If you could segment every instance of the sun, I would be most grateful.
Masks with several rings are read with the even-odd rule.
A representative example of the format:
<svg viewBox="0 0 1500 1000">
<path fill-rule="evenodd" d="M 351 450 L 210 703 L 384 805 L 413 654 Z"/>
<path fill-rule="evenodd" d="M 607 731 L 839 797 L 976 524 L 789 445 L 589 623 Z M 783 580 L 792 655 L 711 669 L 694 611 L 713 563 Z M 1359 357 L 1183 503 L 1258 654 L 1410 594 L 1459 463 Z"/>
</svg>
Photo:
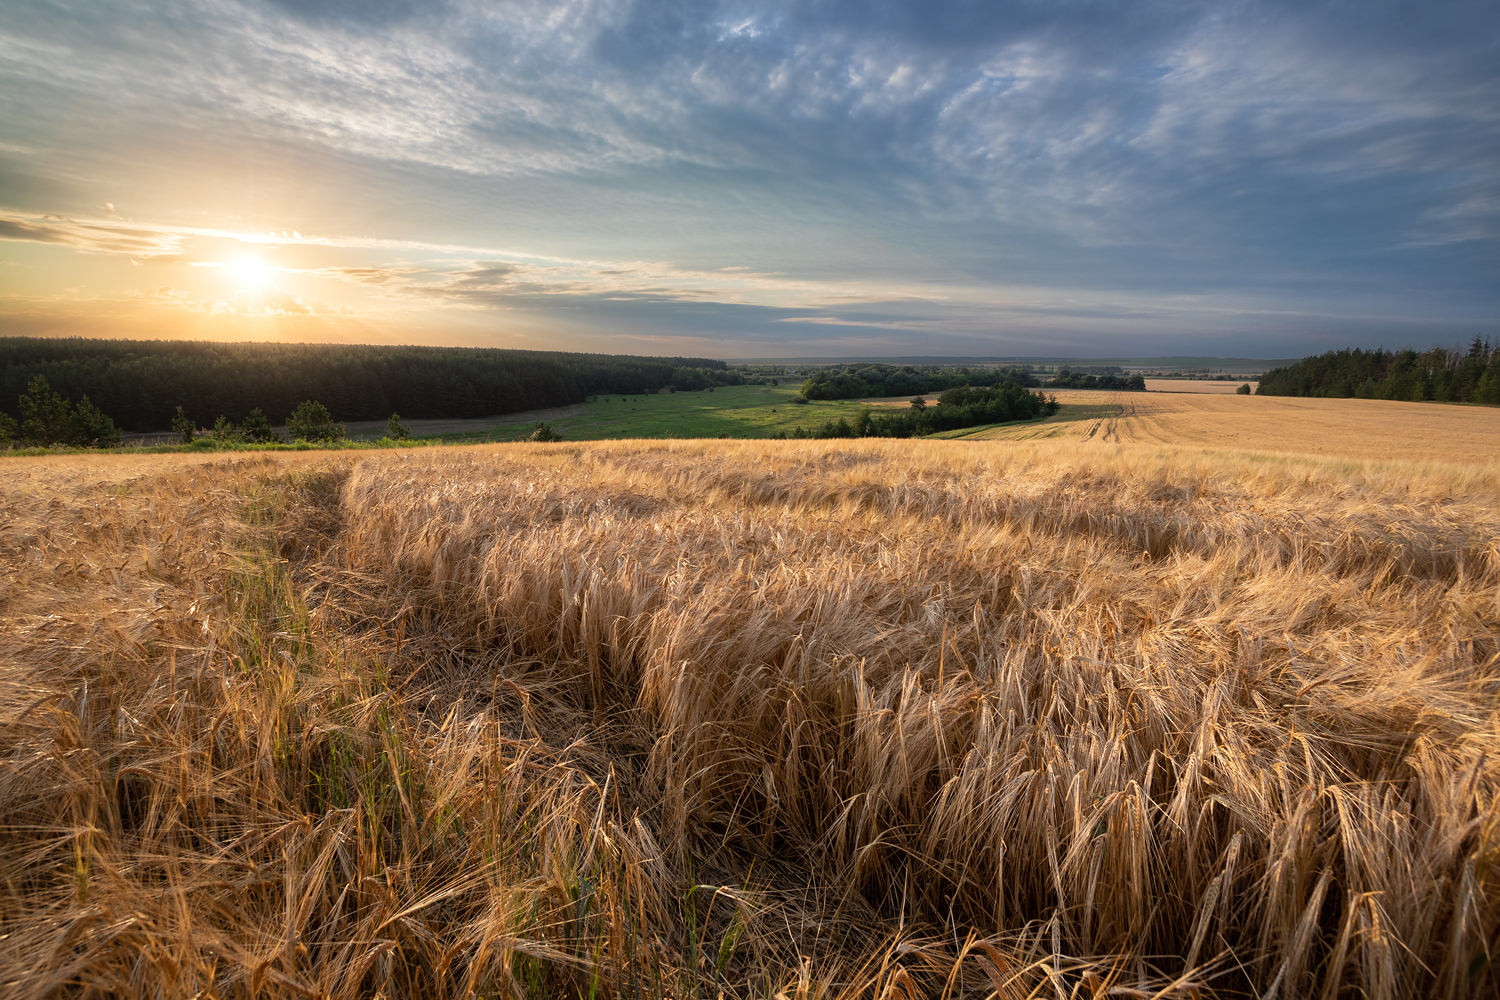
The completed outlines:
<svg viewBox="0 0 1500 1000">
<path fill-rule="evenodd" d="M 241 258 L 230 267 L 242 283 L 249 287 L 257 287 L 268 282 L 273 269 L 254 256 L 246 256 Z"/>
</svg>

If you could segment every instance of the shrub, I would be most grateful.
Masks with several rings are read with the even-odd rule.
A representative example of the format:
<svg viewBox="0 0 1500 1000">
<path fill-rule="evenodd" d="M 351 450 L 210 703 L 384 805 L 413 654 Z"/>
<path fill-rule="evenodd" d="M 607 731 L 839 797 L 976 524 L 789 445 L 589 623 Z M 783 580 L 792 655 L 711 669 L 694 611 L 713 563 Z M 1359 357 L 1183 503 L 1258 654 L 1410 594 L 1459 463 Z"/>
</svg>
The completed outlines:
<svg viewBox="0 0 1500 1000">
<path fill-rule="evenodd" d="M 211 439 L 217 444 L 235 444 L 244 440 L 242 430 L 222 414 L 216 420 L 210 434 Z"/>
<path fill-rule="evenodd" d="M 387 436 L 394 440 L 406 440 L 410 435 L 410 431 L 408 427 L 402 423 L 398 413 L 393 412 L 388 419 L 387 424 Z"/>
<path fill-rule="evenodd" d="M 282 436 L 275 431 L 262 410 L 258 408 L 252 409 L 240 429 L 245 440 L 252 443 L 280 442 L 284 440 Z"/>
<path fill-rule="evenodd" d="M 287 421 L 288 434 L 293 440 L 320 441 L 337 441 L 345 438 L 345 427 L 343 423 L 334 421 L 331 414 L 322 403 L 312 400 L 308 400 L 300 404 Z"/>
<path fill-rule="evenodd" d="M 71 418 L 72 432 L 68 443 L 86 447 L 117 447 L 121 442 L 122 436 L 112 419 L 101 411 L 84 395 L 74 409 Z"/>
<path fill-rule="evenodd" d="M 534 429 L 529 439 L 534 442 L 559 442 L 563 440 L 562 436 L 548 423 L 539 421 L 534 424 Z"/>
<path fill-rule="evenodd" d="M 191 444 L 194 438 L 195 430 L 195 423 L 186 415 L 183 406 L 178 405 L 171 422 L 171 430 L 180 436 L 183 444 Z"/>
</svg>

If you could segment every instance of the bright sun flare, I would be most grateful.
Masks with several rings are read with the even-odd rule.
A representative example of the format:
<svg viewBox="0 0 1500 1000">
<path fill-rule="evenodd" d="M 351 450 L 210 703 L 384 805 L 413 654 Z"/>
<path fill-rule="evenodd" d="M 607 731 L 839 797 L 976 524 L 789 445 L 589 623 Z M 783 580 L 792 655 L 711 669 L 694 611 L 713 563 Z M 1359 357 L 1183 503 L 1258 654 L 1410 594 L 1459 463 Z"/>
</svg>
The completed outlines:
<svg viewBox="0 0 1500 1000">
<path fill-rule="evenodd" d="M 240 280 L 247 286 L 258 286 L 268 281 L 272 269 L 255 257 L 242 257 L 235 264 L 231 265 L 233 271 Z"/>
</svg>

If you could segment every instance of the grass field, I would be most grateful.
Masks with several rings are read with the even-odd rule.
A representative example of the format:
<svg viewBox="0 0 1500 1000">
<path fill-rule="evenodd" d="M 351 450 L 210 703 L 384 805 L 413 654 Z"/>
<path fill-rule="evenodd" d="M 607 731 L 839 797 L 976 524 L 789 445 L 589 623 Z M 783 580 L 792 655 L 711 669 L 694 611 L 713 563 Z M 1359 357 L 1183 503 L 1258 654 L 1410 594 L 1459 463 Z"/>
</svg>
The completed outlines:
<svg viewBox="0 0 1500 1000">
<path fill-rule="evenodd" d="M 5 996 L 440 997 L 1321 997 L 1493 997 L 1500 902 L 1500 475 L 1490 411 L 1403 403 L 1339 413 L 1320 400 L 1079 394 L 1053 422 L 1000 430 L 996 441 L 597 441 L 392 451 L 23 457 L 0 464 L 0 972 Z M 639 420 L 711 421 L 678 395 L 639 402 Z"/>
<path fill-rule="evenodd" d="M 697 438 L 763 438 L 801 426 L 810 430 L 829 420 L 853 419 L 862 407 L 907 406 L 911 397 L 866 401 L 814 401 L 799 405 L 789 401 L 800 394 L 798 385 L 720 387 L 712 391 L 601 397 L 561 413 L 537 415 L 527 414 L 475 423 L 473 431 L 437 431 L 446 443 L 467 443 L 523 440 L 531 434 L 535 419 L 546 419 L 568 440 L 603 440 Z"/>
</svg>

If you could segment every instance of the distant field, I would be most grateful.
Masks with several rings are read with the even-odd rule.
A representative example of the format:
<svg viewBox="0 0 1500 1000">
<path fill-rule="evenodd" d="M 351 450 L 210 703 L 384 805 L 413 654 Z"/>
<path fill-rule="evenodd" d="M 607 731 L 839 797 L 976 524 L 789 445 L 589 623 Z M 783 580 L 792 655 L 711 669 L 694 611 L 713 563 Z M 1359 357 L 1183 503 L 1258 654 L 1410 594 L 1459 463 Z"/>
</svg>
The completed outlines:
<svg viewBox="0 0 1500 1000">
<path fill-rule="evenodd" d="M 1243 452 L 1279 452 L 1338 458 L 1409 461 L 1468 462 L 1500 457 L 1500 408 L 1373 400 L 1191 394 L 1058 392 L 1063 408 L 1057 415 L 1039 423 L 996 427 L 968 436 L 965 440 L 1026 441 L 1085 441 L 1092 444 L 1139 443 L 1211 447 Z"/>
<path fill-rule="evenodd" d="M 1160 379 L 1148 378 L 1144 380 L 1147 391 L 1156 392 L 1187 392 L 1211 394 L 1235 394 L 1245 380 L 1226 382 L 1192 379 Z M 1258 385 L 1257 381 L 1249 380 L 1253 392 Z"/>
</svg>

